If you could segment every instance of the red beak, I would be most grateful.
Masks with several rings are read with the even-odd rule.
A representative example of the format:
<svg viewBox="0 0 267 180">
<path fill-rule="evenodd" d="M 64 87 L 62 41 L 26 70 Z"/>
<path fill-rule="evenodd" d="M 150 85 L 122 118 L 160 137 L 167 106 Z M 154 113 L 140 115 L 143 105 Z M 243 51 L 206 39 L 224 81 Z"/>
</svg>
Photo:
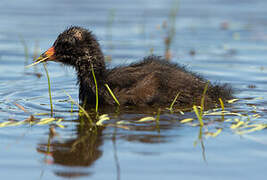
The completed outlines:
<svg viewBox="0 0 267 180">
<path fill-rule="evenodd" d="M 53 46 L 52 47 L 47 50 L 47 51 L 40 55 L 40 56 L 35 62 L 39 63 L 40 62 L 47 61 L 51 61 L 55 60 L 55 50 Z"/>
</svg>

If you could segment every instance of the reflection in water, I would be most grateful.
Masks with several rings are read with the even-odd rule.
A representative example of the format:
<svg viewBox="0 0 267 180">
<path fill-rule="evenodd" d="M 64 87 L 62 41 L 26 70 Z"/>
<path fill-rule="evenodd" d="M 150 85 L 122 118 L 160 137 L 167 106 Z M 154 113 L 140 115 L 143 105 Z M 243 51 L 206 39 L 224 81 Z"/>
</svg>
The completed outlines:
<svg viewBox="0 0 267 180">
<path fill-rule="evenodd" d="M 117 153 L 116 139 L 117 129 L 115 126 L 114 131 L 112 138 L 113 149 L 114 157 L 116 168 L 117 180 L 120 180 L 120 168 L 119 161 Z"/>
<path fill-rule="evenodd" d="M 44 162 L 47 164 L 55 164 L 67 167 L 66 168 L 53 170 L 56 175 L 63 177 L 68 177 L 89 176 L 93 174 L 87 170 L 102 156 L 103 152 L 101 148 L 100 148 L 103 144 L 104 139 L 103 134 L 104 127 L 98 127 L 97 129 L 91 126 L 90 123 L 85 123 L 84 117 L 79 117 L 79 122 L 75 129 L 75 136 L 63 142 L 58 141 L 55 137 L 56 133 L 51 127 L 48 141 L 45 143 L 40 143 L 38 146 L 37 151 L 46 155 Z M 114 117 L 116 121 L 123 119 L 128 118 L 127 133 L 121 133 L 124 129 L 119 128 L 114 124 L 108 124 L 114 126 L 114 131 L 112 137 L 111 136 L 116 172 L 117 180 L 120 180 L 120 167 L 116 142 L 118 138 L 130 142 L 136 142 L 148 144 L 162 144 L 170 141 L 170 135 L 165 131 L 169 131 L 175 127 L 175 129 L 179 128 L 179 123 L 178 116 L 167 114 L 158 115 L 158 113 L 154 113 L 155 117 L 159 117 L 160 121 L 149 122 L 141 123 L 136 121 L 141 118 L 139 118 L 138 114 L 124 113 L 121 114 Z M 201 142 L 202 154 L 204 161 L 206 161 L 204 144 L 202 134 L 202 129 L 200 127 L 198 139 L 195 143 Z M 150 154 L 154 154 L 152 150 L 150 153 L 148 149 L 144 149 L 144 152 L 138 152 L 145 155 Z M 50 156 L 53 160 L 48 160 Z M 83 169 L 84 166 L 87 169 Z M 175 136 L 177 142 L 177 135 L 176 137 Z"/>
<path fill-rule="evenodd" d="M 88 167 L 94 164 L 95 161 L 101 157 L 103 153 L 100 149 L 100 147 L 103 143 L 102 135 L 103 127 L 94 128 L 87 123 L 78 123 L 76 130 L 76 137 L 63 142 L 53 141 L 53 133 L 50 132 L 48 143 L 40 144 L 38 146 L 37 151 L 49 155 L 53 158 L 53 163 L 65 166 L 76 167 Z M 56 171 L 55 174 L 65 177 L 87 176 L 91 173 L 81 171 L 79 173 L 77 169 L 68 169 L 65 171 Z"/>
<path fill-rule="evenodd" d="M 206 154 L 205 147 L 203 139 L 203 129 L 201 128 L 204 128 L 200 126 L 199 128 L 199 132 L 198 139 L 194 142 L 194 146 L 196 146 L 198 142 L 199 141 L 201 145 L 202 155 L 202 157 L 205 163 L 206 162 L 207 164 Z"/>
</svg>

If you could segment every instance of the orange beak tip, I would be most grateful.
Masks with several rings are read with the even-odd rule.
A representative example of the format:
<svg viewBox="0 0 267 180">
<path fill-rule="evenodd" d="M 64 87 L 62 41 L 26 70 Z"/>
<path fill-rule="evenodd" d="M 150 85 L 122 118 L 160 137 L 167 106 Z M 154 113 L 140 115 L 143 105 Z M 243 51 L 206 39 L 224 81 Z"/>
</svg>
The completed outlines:
<svg viewBox="0 0 267 180">
<path fill-rule="evenodd" d="M 25 66 L 25 68 L 28 68 L 40 63 L 46 61 L 50 60 L 54 60 L 54 55 L 55 51 L 53 46 L 50 48 L 33 62 L 32 64 Z"/>
</svg>

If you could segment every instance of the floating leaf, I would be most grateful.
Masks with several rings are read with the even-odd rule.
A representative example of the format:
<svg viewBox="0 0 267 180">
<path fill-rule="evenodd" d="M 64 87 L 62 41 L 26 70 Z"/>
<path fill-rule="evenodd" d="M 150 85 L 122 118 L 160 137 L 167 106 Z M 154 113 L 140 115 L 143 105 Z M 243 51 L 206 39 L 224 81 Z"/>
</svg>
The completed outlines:
<svg viewBox="0 0 267 180">
<path fill-rule="evenodd" d="M 212 133 L 214 132 L 207 132 L 206 135 L 209 136 L 214 137 L 214 138 L 218 136 L 222 131 L 222 128 L 218 129 L 216 132 Z"/>
<path fill-rule="evenodd" d="M 119 121 L 115 123 L 117 124 L 129 124 L 129 122 L 127 121 L 121 120 L 123 121 Z"/>
<path fill-rule="evenodd" d="M 108 124 L 107 126 L 115 127 L 123 129 L 130 130 L 130 127 L 117 124 Z"/>
<path fill-rule="evenodd" d="M 57 126 L 63 129 L 64 128 L 66 127 L 60 124 L 57 124 Z"/>
<path fill-rule="evenodd" d="M 40 120 L 41 121 L 37 123 L 37 125 L 41 125 L 50 123 L 51 122 L 57 120 L 54 118 L 44 118 Z"/>
<path fill-rule="evenodd" d="M 9 124 L 9 126 L 17 126 L 25 123 L 25 121 L 17 121 L 19 122 L 14 122 Z"/>
<path fill-rule="evenodd" d="M 232 119 L 229 118 L 229 119 L 224 120 L 224 122 L 232 122 Z"/>
<path fill-rule="evenodd" d="M 36 116 L 49 115 L 51 113 L 37 113 L 32 115 Z"/>
<path fill-rule="evenodd" d="M 135 122 L 142 122 L 153 121 L 157 119 L 153 117 L 145 117 L 143 118 L 142 118 L 139 120 Z"/>
<path fill-rule="evenodd" d="M 61 122 L 63 119 L 61 117 L 60 119 L 58 119 L 57 123 L 56 121 L 57 124 Z"/>
<path fill-rule="evenodd" d="M 222 128 L 218 129 L 213 135 L 213 137 L 215 137 L 219 135 L 222 131 Z"/>
<path fill-rule="evenodd" d="M 265 98 L 262 97 L 257 97 L 255 98 L 251 99 L 253 100 L 261 100 Z"/>
<path fill-rule="evenodd" d="M 240 99 L 233 99 L 226 101 L 229 103 L 233 103 L 239 100 Z"/>
<path fill-rule="evenodd" d="M 179 111 L 180 114 L 183 115 L 184 115 L 184 112 L 183 111 Z"/>
<path fill-rule="evenodd" d="M 190 126 L 194 127 L 199 126 L 199 123 L 194 123 L 190 124 Z"/>
<path fill-rule="evenodd" d="M 182 120 L 181 119 L 180 123 L 185 123 L 190 122 L 194 120 L 193 118 L 187 118 Z"/>
<path fill-rule="evenodd" d="M 110 120 L 110 119 L 107 114 L 102 114 L 104 115 L 99 116 L 99 119 L 96 123 L 97 126 L 102 126 L 104 121 L 109 120 Z"/>
<path fill-rule="evenodd" d="M 255 115 L 252 115 L 255 119 L 261 117 L 261 115 L 257 114 L 253 114 Z"/>
<path fill-rule="evenodd" d="M 267 128 L 267 125 L 265 124 L 257 124 L 259 125 L 255 125 L 257 126 L 248 130 L 241 131 L 237 131 L 236 133 L 241 135 L 244 134 L 250 133 L 255 131 L 259 131 L 263 129 Z"/>
<path fill-rule="evenodd" d="M 218 116 L 225 115 L 223 116 L 227 115 L 240 116 L 240 117 L 245 116 L 239 113 L 237 113 L 226 111 L 218 111 L 220 112 L 216 112 L 204 113 L 205 116 Z"/>
<path fill-rule="evenodd" d="M 28 112 L 23 106 L 17 103 L 14 103 L 18 108 L 25 112 Z"/>
<path fill-rule="evenodd" d="M 126 126 L 118 125 L 116 127 L 123 129 L 130 130 L 130 127 Z"/>
<path fill-rule="evenodd" d="M 8 122 L 4 122 L 0 123 L 0 127 L 4 127 L 10 124 L 12 122 L 6 121 Z"/>
<path fill-rule="evenodd" d="M 239 121 L 239 122 L 230 126 L 231 129 L 235 129 L 245 124 L 244 121 Z"/>
</svg>

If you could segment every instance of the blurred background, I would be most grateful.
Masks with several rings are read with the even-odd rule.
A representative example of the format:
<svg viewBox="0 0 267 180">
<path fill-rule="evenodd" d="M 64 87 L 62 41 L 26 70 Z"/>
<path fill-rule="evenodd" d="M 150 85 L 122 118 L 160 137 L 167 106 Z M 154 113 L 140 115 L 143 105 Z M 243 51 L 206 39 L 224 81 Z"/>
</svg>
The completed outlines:
<svg viewBox="0 0 267 180">
<path fill-rule="evenodd" d="M 29 0 L 19 1 L 3 1 L 1 3 L 0 46 L 0 55 L 2 60 L 1 77 L 7 76 L 8 79 L 17 79 L 18 74 L 25 68 L 21 65 L 30 63 L 37 48 L 39 53 L 52 45 L 58 34 L 68 27 L 75 25 L 84 27 L 94 32 L 101 44 L 108 61 L 112 60 L 111 66 L 136 61 L 152 53 L 161 56 L 167 56 L 170 60 L 184 64 L 213 80 L 226 81 L 234 81 L 240 85 L 244 85 L 244 81 L 252 85 L 256 78 L 260 81 L 263 77 L 255 76 L 255 70 L 264 69 L 266 53 L 266 32 L 265 1 L 261 0 L 250 1 L 214 0 L 195 0 L 137 1 L 122 1 L 118 0 L 112 1 L 92 1 L 81 0 L 77 2 L 67 1 L 33 1 Z M 25 44 L 28 52 L 25 58 Z"/>
<path fill-rule="evenodd" d="M 129 64 L 151 54 L 162 56 L 167 60 L 184 65 L 189 69 L 197 72 L 213 82 L 230 83 L 236 91 L 235 96 L 241 100 L 230 109 L 248 115 L 255 112 L 259 115 L 257 121 L 266 123 L 267 71 L 267 0 L 261 0 L 98 0 L 45 0 L 1 0 L 0 7 L 0 122 L 25 120 L 31 114 L 50 111 L 46 76 L 42 65 L 30 68 L 24 68 L 36 57 L 51 46 L 59 33 L 71 26 L 81 26 L 90 30 L 96 35 L 105 55 L 108 67 Z M 176 114 L 164 114 L 162 118 L 162 130 L 159 134 L 150 124 L 133 124 L 130 130 L 118 129 L 115 136 L 112 128 L 101 130 L 97 136 L 86 134 L 77 120 L 78 114 L 70 115 L 68 111 L 71 107 L 67 97 L 63 92 L 63 88 L 78 102 L 78 89 L 76 85 L 76 76 L 74 70 L 55 63 L 49 63 L 48 68 L 50 76 L 56 117 L 63 117 L 65 129 L 57 129 L 58 136 L 51 146 L 51 153 L 47 153 L 50 146 L 49 126 L 34 126 L 24 125 L 17 127 L 3 127 L 0 132 L 1 141 L 0 146 L 0 164 L 1 178 L 17 179 L 23 177 L 30 179 L 60 179 L 66 177 L 86 179 L 90 177 L 94 179 L 172 179 L 176 178 L 187 179 L 248 179 L 265 177 L 266 153 L 266 134 L 264 130 L 253 135 L 239 136 L 229 129 L 230 124 L 220 124 L 215 116 L 210 122 L 217 122 L 206 129 L 216 131 L 218 127 L 223 129 L 224 133 L 216 138 L 205 140 L 205 148 L 198 143 L 197 147 L 193 145 L 198 136 L 199 128 L 183 125 L 177 120 L 194 116 L 191 112 L 182 117 Z M 112 120 L 136 120 L 146 114 L 123 114 L 118 117 L 110 115 Z M 81 139 L 86 139 L 87 144 L 79 146 L 80 151 L 71 149 Z M 27 112 L 24 111 L 15 104 L 23 106 Z M 117 136 L 116 144 L 113 138 Z"/>
</svg>

